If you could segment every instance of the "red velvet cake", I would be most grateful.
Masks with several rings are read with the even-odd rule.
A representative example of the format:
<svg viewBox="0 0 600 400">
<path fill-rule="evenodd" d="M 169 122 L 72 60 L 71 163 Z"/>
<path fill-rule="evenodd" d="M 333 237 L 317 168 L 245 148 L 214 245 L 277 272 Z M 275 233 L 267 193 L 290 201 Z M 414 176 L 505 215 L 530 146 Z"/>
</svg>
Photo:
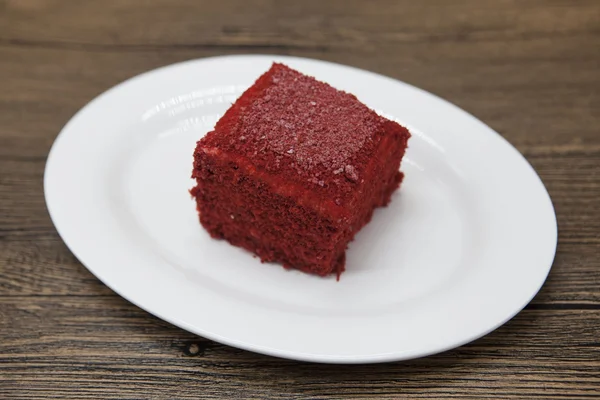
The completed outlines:
<svg viewBox="0 0 600 400">
<path fill-rule="evenodd" d="M 276 63 L 253 84 L 231 107 L 217 123 L 214 129 L 198 142 L 194 155 L 193 177 L 198 184 L 190 191 L 196 201 L 201 223 L 212 237 L 225 239 L 256 254 L 264 261 L 280 262 L 287 268 L 293 268 L 323 276 L 333 273 L 340 274 L 344 269 L 346 247 L 353 237 L 370 219 L 375 208 L 387 205 L 393 192 L 400 186 L 403 176 L 398 170 L 410 136 L 407 129 L 375 113 L 353 96 L 287 67 Z"/>
</svg>

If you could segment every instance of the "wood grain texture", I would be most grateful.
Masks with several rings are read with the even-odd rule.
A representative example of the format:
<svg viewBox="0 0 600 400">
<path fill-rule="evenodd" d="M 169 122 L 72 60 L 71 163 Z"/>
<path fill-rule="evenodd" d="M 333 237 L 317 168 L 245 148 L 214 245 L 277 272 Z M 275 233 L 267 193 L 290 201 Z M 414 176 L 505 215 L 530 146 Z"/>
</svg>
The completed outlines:
<svg viewBox="0 0 600 400">
<path fill-rule="evenodd" d="M 301 1 L 134 1 L 0 0 L 0 398 L 14 399 L 55 398 L 319 398 L 487 398 L 600 399 L 600 2 L 593 0 L 560 0 Z M 408 362 L 358 366 L 328 366 L 282 360 L 224 346 L 191 334 L 155 318 L 114 294 L 79 263 L 58 237 L 45 208 L 42 183 L 46 155 L 59 130 L 78 109 L 95 96 L 122 80 L 153 68 L 193 58 L 236 53 L 277 53 L 317 58 L 356 66 L 397 78 L 437 94 L 466 109 L 498 131 L 524 154 L 546 184 L 554 203 L 559 223 L 559 244 L 555 263 L 545 286 L 526 309 L 500 329 L 468 345 L 434 356 Z"/>
</svg>

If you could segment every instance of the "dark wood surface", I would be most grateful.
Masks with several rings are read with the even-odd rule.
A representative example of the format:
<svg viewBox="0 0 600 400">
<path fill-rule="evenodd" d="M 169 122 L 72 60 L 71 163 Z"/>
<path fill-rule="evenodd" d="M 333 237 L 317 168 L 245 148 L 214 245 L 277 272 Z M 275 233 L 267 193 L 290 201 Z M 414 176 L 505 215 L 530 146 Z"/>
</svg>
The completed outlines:
<svg viewBox="0 0 600 400">
<path fill-rule="evenodd" d="M 600 399 L 600 0 L 520 0 L 354 1 L 126 1 L 0 0 L 0 398 L 358 398 L 489 398 Z M 356 66 L 394 77 L 438 94 L 477 116 L 505 137 L 525 155 L 546 184 L 555 205 L 559 226 L 558 253 L 547 283 L 527 308 L 500 329 L 466 346 L 424 359 L 376 365 L 338 366 L 301 363 L 263 356 L 214 343 L 165 323 L 120 298 L 91 275 L 65 247 L 49 219 L 44 202 L 42 180 L 47 152 L 60 129 L 81 106 L 103 91 L 125 79 L 156 67 L 192 58 L 235 53 L 276 53 L 318 58 Z"/>
</svg>

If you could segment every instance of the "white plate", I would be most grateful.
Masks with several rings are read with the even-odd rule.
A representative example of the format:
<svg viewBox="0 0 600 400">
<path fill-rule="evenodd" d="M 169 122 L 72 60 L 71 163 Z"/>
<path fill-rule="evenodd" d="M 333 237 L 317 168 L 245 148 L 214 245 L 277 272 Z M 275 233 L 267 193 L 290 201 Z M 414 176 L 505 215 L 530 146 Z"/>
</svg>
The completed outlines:
<svg viewBox="0 0 600 400">
<path fill-rule="evenodd" d="M 540 289 L 552 265 L 557 239 L 556 219 L 551 201 L 535 171 L 513 147 L 486 125 L 448 102 L 402 82 L 358 69 L 315 60 L 274 56 L 226 56 L 185 62 L 142 74 L 107 91 L 78 112 L 59 134 L 49 156 L 45 176 L 45 195 L 50 214 L 62 238 L 82 263 L 110 288 L 143 309 L 190 332 L 243 349 L 292 359 L 337 363 L 361 363 L 409 359 L 436 353 L 467 343 L 495 329 L 519 312 Z M 198 223 L 195 205 L 187 191 L 194 184 L 190 178 L 195 142 L 204 135 L 235 98 L 276 60 L 354 94 L 367 105 L 407 126 L 413 134 L 402 168 L 407 177 L 388 208 L 379 210 L 351 244 L 347 256 L 347 269 L 340 281 L 312 276 L 271 264 L 262 264 L 249 253 L 210 238 Z"/>
</svg>

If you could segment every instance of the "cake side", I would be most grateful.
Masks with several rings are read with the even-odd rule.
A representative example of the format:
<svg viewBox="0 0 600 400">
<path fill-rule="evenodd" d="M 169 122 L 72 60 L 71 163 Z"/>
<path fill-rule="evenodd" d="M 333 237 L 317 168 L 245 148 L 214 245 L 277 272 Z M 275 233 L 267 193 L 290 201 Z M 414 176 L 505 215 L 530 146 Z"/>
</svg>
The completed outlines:
<svg viewBox="0 0 600 400">
<path fill-rule="evenodd" d="M 331 218 L 299 203 L 297 197 L 278 193 L 275 182 L 271 180 L 267 182 L 249 165 L 238 159 L 216 151 L 205 152 L 201 147 L 195 154 L 195 177 L 198 185 L 190 191 L 196 199 L 197 207 L 200 212 L 200 222 L 212 237 L 227 240 L 232 244 L 246 249 L 258 255 L 264 262 L 277 261 L 289 268 L 293 268 L 323 276 L 335 272 L 339 274 L 343 271 L 343 258 L 346 240 L 341 219 Z"/>
</svg>

